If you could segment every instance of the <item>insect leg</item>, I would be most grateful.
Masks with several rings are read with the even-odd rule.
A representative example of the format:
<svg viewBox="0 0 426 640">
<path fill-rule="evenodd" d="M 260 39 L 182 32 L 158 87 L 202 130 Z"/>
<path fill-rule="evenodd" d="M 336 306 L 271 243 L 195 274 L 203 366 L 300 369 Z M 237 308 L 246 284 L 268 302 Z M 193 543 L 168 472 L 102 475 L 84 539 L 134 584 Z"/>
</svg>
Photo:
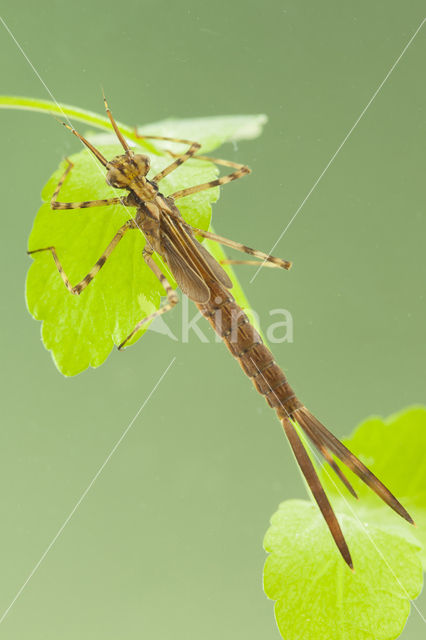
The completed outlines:
<svg viewBox="0 0 426 640">
<path fill-rule="evenodd" d="M 197 156 L 193 159 L 207 160 L 220 165 L 236 168 L 237 170 L 226 176 L 223 176 L 215 180 L 188 188 L 174 193 L 169 196 L 175 200 L 195 193 L 228 183 L 234 180 L 238 179 L 251 172 L 251 170 L 245 165 L 215 158 L 210 158 L 206 156 Z"/>
<path fill-rule="evenodd" d="M 170 284 L 167 279 L 152 258 L 152 251 L 145 248 L 143 251 L 143 257 L 147 265 L 158 279 L 166 291 L 168 302 L 156 311 L 142 319 L 134 328 L 130 334 L 126 338 L 118 347 L 118 350 L 122 350 L 127 342 L 140 330 L 143 325 L 170 310 L 178 303 L 179 299 L 175 291 Z"/>
<path fill-rule="evenodd" d="M 200 143 L 184 139 L 175 138 L 151 135 L 143 135 L 138 133 L 137 128 L 135 128 L 135 134 L 137 138 L 144 139 L 148 139 L 161 140 L 180 143 L 190 145 L 187 151 L 183 154 L 171 153 L 176 159 L 152 179 L 156 183 L 160 182 L 165 177 L 190 158 L 200 149 L 201 145 Z"/>
<path fill-rule="evenodd" d="M 50 204 L 52 209 L 55 210 L 76 209 L 93 207 L 98 206 L 107 206 L 121 203 L 121 199 L 119 197 L 107 199 L 89 201 L 73 202 L 58 202 L 57 199 L 61 188 L 67 176 L 71 171 L 74 165 L 67 157 L 66 160 L 68 165 L 64 173 L 60 179 L 51 199 Z"/>
<path fill-rule="evenodd" d="M 195 234 L 212 240 L 229 247 L 248 254 L 265 261 L 268 266 L 284 268 L 288 270 L 292 264 L 291 262 L 264 253 L 260 251 L 246 246 L 242 244 L 217 235 L 210 232 L 191 227 L 191 228 Z M 223 260 L 221 264 L 259 264 L 259 261 L 249 260 L 245 261 L 235 260 Z"/>
<path fill-rule="evenodd" d="M 94 278 L 100 270 L 119 242 L 124 235 L 129 229 L 136 228 L 135 224 L 133 220 L 128 220 L 117 232 L 111 242 L 90 271 L 79 283 L 74 286 L 71 285 L 67 276 L 65 273 L 57 255 L 55 247 L 51 246 L 26 252 L 30 255 L 41 252 L 47 251 L 51 252 L 57 268 L 65 285 L 70 292 L 75 295 L 79 295 L 88 285 Z"/>
<path fill-rule="evenodd" d="M 168 150 L 169 154 L 177 159 L 159 174 L 153 178 L 153 181 L 158 182 L 181 164 L 190 158 L 198 159 L 212 162 L 224 166 L 235 168 L 236 171 L 227 176 L 225 176 L 216 180 L 189 188 L 171 195 L 175 199 L 230 182 L 243 176 L 251 172 L 247 166 L 241 164 L 206 156 L 195 156 L 196 151 L 202 146 L 198 143 L 187 140 L 160 136 L 148 135 L 140 135 L 135 127 L 135 135 L 140 138 L 154 139 L 175 142 L 185 143 L 191 145 L 190 149 L 183 155 Z"/>
<path fill-rule="evenodd" d="M 248 170 L 244 173 L 250 173 L 250 169 L 244 165 L 240 163 L 232 162 L 232 161 L 215 158 L 209 156 L 199 155 L 195 155 L 192 159 L 197 160 L 208 161 L 219 165 L 233 168 L 238 169 L 242 169 L 244 168 Z M 178 157 L 178 154 L 170 150 L 166 151 L 173 157 Z"/>
</svg>

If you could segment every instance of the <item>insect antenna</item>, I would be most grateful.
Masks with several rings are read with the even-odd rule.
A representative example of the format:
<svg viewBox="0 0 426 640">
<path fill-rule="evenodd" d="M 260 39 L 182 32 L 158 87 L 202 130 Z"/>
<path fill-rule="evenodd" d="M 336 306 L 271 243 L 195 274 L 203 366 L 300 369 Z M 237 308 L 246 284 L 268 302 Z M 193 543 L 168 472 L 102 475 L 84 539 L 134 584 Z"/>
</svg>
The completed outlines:
<svg viewBox="0 0 426 640">
<path fill-rule="evenodd" d="M 89 149 L 101 163 L 105 167 L 107 166 L 108 162 L 102 154 L 87 140 L 72 127 L 66 123 L 62 122 L 63 125 L 82 141 L 85 146 L 89 148 Z"/>
<path fill-rule="evenodd" d="M 126 153 L 126 154 L 130 154 L 131 151 L 125 139 L 119 129 L 113 117 L 105 96 L 103 93 L 103 96 L 106 112 L 113 128 L 118 138 Z"/>
</svg>

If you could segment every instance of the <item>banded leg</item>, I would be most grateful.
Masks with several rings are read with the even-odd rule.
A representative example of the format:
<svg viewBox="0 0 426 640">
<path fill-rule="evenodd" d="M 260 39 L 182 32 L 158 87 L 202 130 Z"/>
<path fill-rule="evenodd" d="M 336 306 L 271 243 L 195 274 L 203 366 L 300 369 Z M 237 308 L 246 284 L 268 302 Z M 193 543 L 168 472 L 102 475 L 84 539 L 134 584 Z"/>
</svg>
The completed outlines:
<svg viewBox="0 0 426 640">
<path fill-rule="evenodd" d="M 145 249 L 143 251 L 143 257 L 147 265 L 158 279 L 166 291 L 168 302 L 156 311 L 141 320 L 123 342 L 118 347 L 119 351 L 123 350 L 126 343 L 140 330 L 143 325 L 170 310 L 178 303 L 179 299 L 175 291 L 171 286 L 167 279 L 152 258 L 152 251 Z"/>
<path fill-rule="evenodd" d="M 106 249 L 90 271 L 79 283 L 74 286 L 71 285 L 67 276 L 65 273 L 57 255 L 55 247 L 51 246 L 26 252 L 30 255 L 45 251 L 49 251 L 51 252 L 57 268 L 62 279 L 67 289 L 74 295 L 79 295 L 88 285 L 98 273 L 121 239 L 128 230 L 136 227 L 133 220 L 128 220 L 118 231 Z"/>
<path fill-rule="evenodd" d="M 53 210 L 78 209 L 99 206 L 108 206 L 122 203 L 122 199 L 118 197 L 114 198 L 89 201 L 73 202 L 58 202 L 57 199 L 61 188 L 66 178 L 74 166 L 72 162 L 67 157 L 66 160 L 68 165 L 64 173 L 60 179 L 50 201 L 50 205 Z"/>
<path fill-rule="evenodd" d="M 287 270 L 291 268 L 292 264 L 291 262 L 267 254 L 239 243 L 217 235 L 210 232 L 191 227 L 190 227 L 195 234 L 212 240 L 229 247 L 248 254 L 265 261 L 269 262 L 268 266 L 275 267 L 279 267 Z M 221 264 L 259 264 L 259 261 L 223 260 Z"/>
<path fill-rule="evenodd" d="M 241 164 L 215 158 L 211 158 L 207 156 L 195 156 L 196 151 L 202 146 L 198 143 L 192 143 L 188 140 L 150 135 L 139 135 L 135 127 L 135 135 L 140 138 L 153 139 L 191 144 L 191 148 L 183 156 L 174 152 L 166 151 L 177 160 L 152 179 L 157 182 L 167 175 L 185 161 L 191 158 L 209 161 L 224 166 L 235 168 L 237 171 L 213 181 L 185 189 L 168 196 L 177 199 L 204 190 L 230 182 L 252 172 L 247 166 Z M 196 144 L 196 149 L 190 152 Z"/>
<path fill-rule="evenodd" d="M 259 260 L 247 260 L 227 259 L 223 259 L 225 260 L 220 260 L 220 264 L 231 265 L 244 265 L 257 266 L 261 265 L 272 268 L 280 267 L 281 266 L 268 261 L 264 263 Z M 282 267 L 287 269 L 291 267 Z"/>
<path fill-rule="evenodd" d="M 161 181 L 165 177 L 190 158 L 194 156 L 197 151 L 201 148 L 201 143 L 190 141 L 190 140 L 167 137 L 151 135 L 142 135 L 138 133 L 137 128 L 134 129 L 137 138 L 144 139 L 148 139 L 161 140 L 186 144 L 190 145 L 187 151 L 183 154 L 171 153 L 177 159 L 174 161 L 153 178 L 152 180 L 157 183 Z"/>
<path fill-rule="evenodd" d="M 245 168 L 248 170 L 247 173 L 250 173 L 250 169 L 243 164 L 234 162 L 202 155 L 195 155 L 192 159 L 197 160 L 208 161 L 218 165 L 239 169 Z M 178 154 L 169 150 L 166 151 L 173 157 L 178 157 Z"/>
<path fill-rule="evenodd" d="M 209 182 L 193 186 L 174 193 L 169 196 L 175 200 L 195 193 L 228 183 L 234 180 L 238 179 L 252 172 L 246 165 L 241 165 L 241 164 L 214 158 L 210 158 L 206 156 L 195 156 L 194 159 L 207 160 L 220 165 L 236 168 L 236 171 L 232 172 L 232 173 Z"/>
</svg>

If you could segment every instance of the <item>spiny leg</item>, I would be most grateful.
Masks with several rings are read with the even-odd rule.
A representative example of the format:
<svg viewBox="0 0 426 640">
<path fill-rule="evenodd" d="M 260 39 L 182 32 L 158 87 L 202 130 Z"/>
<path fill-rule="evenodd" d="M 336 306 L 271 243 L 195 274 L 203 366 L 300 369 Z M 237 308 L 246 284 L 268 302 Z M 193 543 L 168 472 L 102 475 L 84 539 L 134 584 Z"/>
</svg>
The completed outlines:
<svg viewBox="0 0 426 640">
<path fill-rule="evenodd" d="M 118 231 L 106 249 L 90 271 L 79 283 L 74 286 L 71 285 L 67 276 L 64 271 L 62 266 L 58 258 L 55 247 L 51 246 L 26 252 L 30 255 L 45 251 L 50 251 L 52 254 L 57 268 L 65 285 L 70 292 L 75 295 L 79 295 L 88 285 L 98 273 L 121 239 L 128 230 L 136 227 L 133 220 L 128 220 Z"/>
<path fill-rule="evenodd" d="M 122 201 L 120 197 L 90 201 L 72 202 L 58 202 L 57 199 L 61 188 L 67 176 L 71 171 L 74 165 L 67 157 L 66 159 L 68 165 L 64 173 L 60 179 L 50 201 L 50 205 L 53 210 L 57 210 L 76 209 L 93 207 L 98 206 L 105 206 L 117 204 L 120 204 Z"/>
<path fill-rule="evenodd" d="M 190 227 L 195 234 L 212 240 L 229 247 L 248 254 L 265 261 L 272 267 L 278 267 L 289 270 L 292 265 L 291 262 L 267 254 L 242 244 L 217 235 L 207 231 L 192 227 Z M 259 261 L 252 261 L 226 260 L 220 262 L 228 264 L 259 264 Z"/>
<path fill-rule="evenodd" d="M 137 138 L 144 139 L 162 140 L 190 145 L 187 151 L 183 154 L 171 153 L 177 159 L 155 176 L 152 181 L 156 183 L 160 182 L 165 177 L 190 158 L 201 148 L 201 144 L 190 140 L 152 135 L 142 135 L 138 133 L 137 128 L 133 129 Z"/>
<path fill-rule="evenodd" d="M 156 311 L 141 320 L 123 342 L 119 345 L 118 350 L 122 350 L 127 342 L 140 330 L 143 325 L 170 310 L 178 303 L 179 299 L 175 291 L 171 286 L 167 279 L 152 258 L 152 251 L 145 248 L 143 251 L 143 257 L 147 265 L 158 279 L 166 291 L 168 302 Z"/>
</svg>

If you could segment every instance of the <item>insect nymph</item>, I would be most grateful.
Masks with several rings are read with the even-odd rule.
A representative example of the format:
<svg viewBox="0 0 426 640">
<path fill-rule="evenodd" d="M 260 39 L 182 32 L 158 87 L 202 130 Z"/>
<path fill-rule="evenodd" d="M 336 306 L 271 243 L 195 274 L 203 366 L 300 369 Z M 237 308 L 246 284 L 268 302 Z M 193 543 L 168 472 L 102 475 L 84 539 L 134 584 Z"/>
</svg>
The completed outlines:
<svg viewBox="0 0 426 640">
<path fill-rule="evenodd" d="M 57 200 L 62 186 L 73 165 L 68 160 L 68 167 L 59 181 L 51 200 L 51 208 L 57 210 L 73 209 L 122 204 L 129 209 L 129 219 L 118 231 L 88 274 L 74 286 L 67 279 L 54 246 L 32 249 L 29 254 L 50 251 L 66 287 L 73 294 L 78 295 L 87 287 L 103 266 L 124 235 L 130 230 L 139 230 L 144 234 L 146 241 L 143 258 L 166 292 L 167 302 L 151 315 L 142 319 L 120 345 L 119 350 L 148 322 L 174 307 L 178 301 L 178 296 L 152 257 L 155 252 L 166 262 L 180 289 L 194 302 L 240 364 L 243 370 L 276 413 L 282 424 L 296 458 L 340 552 L 348 565 L 353 568 L 351 556 L 340 526 L 309 456 L 295 428 L 296 423 L 354 497 L 358 497 L 335 460 L 334 456 L 342 461 L 403 518 L 413 524 L 411 517 L 400 503 L 376 476 L 309 412 L 295 394 L 286 377 L 248 318 L 231 295 L 232 283 L 227 273 L 198 240 L 196 236 L 206 237 L 249 254 L 272 266 L 290 269 L 291 263 L 191 226 L 184 221 L 175 203 L 180 198 L 238 179 L 251 171 L 246 166 L 223 160 L 195 155 L 202 145 L 186 140 L 149 135 L 140 137 L 189 144 L 188 150 L 181 154 L 171 154 L 175 159 L 152 179 L 148 179 L 149 157 L 132 151 L 121 133 L 105 101 L 106 112 L 125 153 L 109 161 L 87 140 L 69 125 L 64 125 L 84 143 L 107 171 L 106 182 L 113 187 L 128 190 L 127 196 L 100 200 L 66 203 Z M 164 196 L 158 186 L 161 180 L 186 161 L 195 157 L 234 169 L 229 175 Z"/>
</svg>

